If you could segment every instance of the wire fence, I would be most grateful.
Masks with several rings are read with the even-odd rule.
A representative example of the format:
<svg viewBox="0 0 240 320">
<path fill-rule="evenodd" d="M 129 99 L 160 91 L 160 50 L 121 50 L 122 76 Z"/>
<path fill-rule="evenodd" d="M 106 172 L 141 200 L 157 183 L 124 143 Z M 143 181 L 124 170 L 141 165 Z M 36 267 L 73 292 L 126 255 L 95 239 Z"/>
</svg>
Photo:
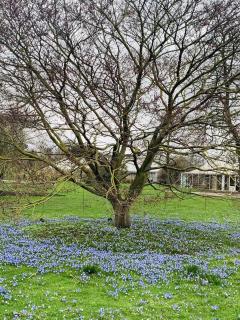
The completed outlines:
<svg viewBox="0 0 240 320">
<path fill-rule="evenodd" d="M 240 222 L 240 194 L 194 193 L 190 194 L 178 193 L 174 193 L 169 190 L 160 190 L 146 189 L 143 193 L 131 208 L 131 214 L 167 219 L 193 220 L 210 221 L 227 221 Z M 2 216 L 13 215 L 20 215 L 26 212 L 32 216 L 43 215 L 58 216 L 58 214 L 71 215 L 76 215 L 84 217 L 111 217 L 113 213 L 112 208 L 108 200 L 94 195 L 82 189 L 72 185 L 53 194 L 47 192 L 47 196 L 36 196 L 23 193 L 15 195 L 8 195 L 0 194 L 0 213 Z M 36 186 L 32 190 L 44 192 L 41 185 Z"/>
<path fill-rule="evenodd" d="M 240 194 L 231 195 L 223 194 L 194 194 L 183 195 L 179 194 L 177 195 L 169 191 L 165 192 L 152 191 L 150 192 L 144 192 L 134 204 L 131 209 L 131 214 L 168 219 L 200 220 L 205 221 L 227 221 L 240 222 Z M 83 190 L 80 191 L 74 191 L 75 199 L 78 198 L 79 209 L 79 214 L 83 216 L 111 216 L 113 212 L 109 202 L 105 199 L 93 195 Z"/>
</svg>

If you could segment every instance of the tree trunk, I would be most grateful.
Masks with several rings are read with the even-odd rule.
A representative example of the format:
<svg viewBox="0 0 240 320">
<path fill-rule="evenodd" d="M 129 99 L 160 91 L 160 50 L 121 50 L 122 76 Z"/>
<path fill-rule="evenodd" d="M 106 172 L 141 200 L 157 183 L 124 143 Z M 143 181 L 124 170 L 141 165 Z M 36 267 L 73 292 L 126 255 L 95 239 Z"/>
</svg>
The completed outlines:
<svg viewBox="0 0 240 320">
<path fill-rule="evenodd" d="M 131 226 L 131 222 L 129 213 L 130 205 L 127 203 L 123 203 L 116 201 L 117 202 L 113 202 L 112 204 L 114 211 L 114 223 L 115 227 L 120 228 L 128 228 Z"/>
</svg>

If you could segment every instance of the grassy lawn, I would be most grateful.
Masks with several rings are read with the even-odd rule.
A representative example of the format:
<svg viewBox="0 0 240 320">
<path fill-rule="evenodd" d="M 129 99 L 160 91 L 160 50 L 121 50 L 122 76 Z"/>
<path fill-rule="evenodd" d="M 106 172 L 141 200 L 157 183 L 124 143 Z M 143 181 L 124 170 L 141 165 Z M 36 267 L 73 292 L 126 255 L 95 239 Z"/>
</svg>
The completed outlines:
<svg viewBox="0 0 240 320">
<path fill-rule="evenodd" d="M 12 223 L 3 214 L 0 227 L 0 319 L 153 319 L 228 319 L 240 319 L 240 256 L 240 234 L 239 221 L 240 213 L 239 200 L 212 198 L 203 198 L 198 196 L 166 197 L 163 190 L 157 191 L 146 187 L 143 195 L 132 209 L 133 225 L 130 230 L 118 230 L 112 227 L 107 218 L 111 216 L 111 209 L 107 201 L 69 184 L 58 188 L 60 194 L 50 197 L 47 202 L 38 197 L 18 200 L 23 209 Z M 40 201 L 39 205 L 29 208 L 22 206 L 34 201 Z M 2 197 L 5 202 L 13 203 L 14 197 Z"/>
<path fill-rule="evenodd" d="M 155 190 L 150 187 L 146 187 L 142 195 L 131 209 L 131 213 L 143 216 L 149 215 L 162 219 L 182 219 L 188 221 L 213 221 L 224 222 L 228 221 L 240 223 L 240 198 L 218 197 L 204 197 L 195 195 L 177 194 L 169 197 L 169 191 L 166 196 L 163 189 Z M 3 197 L 0 200 L 0 208 L 2 207 L 1 202 L 7 204 L 11 202 L 13 207 L 18 206 L 21 210 L 20 217 L 24 216 L 31 219 L 48 218 L 69 216 L 88 217 L 96 218 L 103 217 L 111 217 L 112 213 L 112 209 L 107 200 L 96 196 L 74 185 L 68 183 L 59 185 L 56 189 L 56 192 L 48 197 L 19 197 L 16 204 L 12 203 L 16 201 L 16 197 Z M 30 207 L 25 209 L 25 205 Z M 7 215 L 2 215 L 2 219 Z"/>
</svg>

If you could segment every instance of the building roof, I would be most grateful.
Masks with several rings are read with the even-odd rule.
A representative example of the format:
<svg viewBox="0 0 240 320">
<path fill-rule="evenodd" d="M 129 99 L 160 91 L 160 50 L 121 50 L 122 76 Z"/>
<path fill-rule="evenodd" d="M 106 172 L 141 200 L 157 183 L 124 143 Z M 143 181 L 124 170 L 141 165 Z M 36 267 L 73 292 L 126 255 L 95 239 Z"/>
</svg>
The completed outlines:
<svg viewBox="0 0 240 320">
<path fill-rule="evenodd" d="M 135 174 L 137 171 L 135 166 L 133 162 L 132 161 L 128 161 L 126 164 L 127 172 L 131 174 Z M 149 170 L 151 171 L 149 172 L 154 172 L 158 173 L 159 171 L 159 165 L 155 163 L 153 163 L 151 167 L 153 168 Z"/>
<path fill-rule="evenodd" d="M 189 171 L 185 171 L 185 173 L 198 174 L 207 174 L 211 175 L 222 174 L 229 174 L 227 175 L 235 174 L 238 169 L 237 165 L 235 164 L 228 163 L 220 160 L 216 160 L 212 161 L 213 160 L 206 162 L 203 165 L 199 167 Z"/>
</svg>

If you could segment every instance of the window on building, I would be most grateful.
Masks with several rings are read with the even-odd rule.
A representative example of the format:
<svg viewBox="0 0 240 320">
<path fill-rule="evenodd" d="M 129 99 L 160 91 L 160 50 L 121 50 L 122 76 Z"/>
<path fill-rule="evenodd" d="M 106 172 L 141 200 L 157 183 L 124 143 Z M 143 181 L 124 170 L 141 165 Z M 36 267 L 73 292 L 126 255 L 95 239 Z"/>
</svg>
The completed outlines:
<svg viewBox="0 0 240 320">
<path fill-rule="evenodd" d="M 230 186 L 235 186 L 235 177 L 231 176 L 230 177 Z"/>
</svg>

